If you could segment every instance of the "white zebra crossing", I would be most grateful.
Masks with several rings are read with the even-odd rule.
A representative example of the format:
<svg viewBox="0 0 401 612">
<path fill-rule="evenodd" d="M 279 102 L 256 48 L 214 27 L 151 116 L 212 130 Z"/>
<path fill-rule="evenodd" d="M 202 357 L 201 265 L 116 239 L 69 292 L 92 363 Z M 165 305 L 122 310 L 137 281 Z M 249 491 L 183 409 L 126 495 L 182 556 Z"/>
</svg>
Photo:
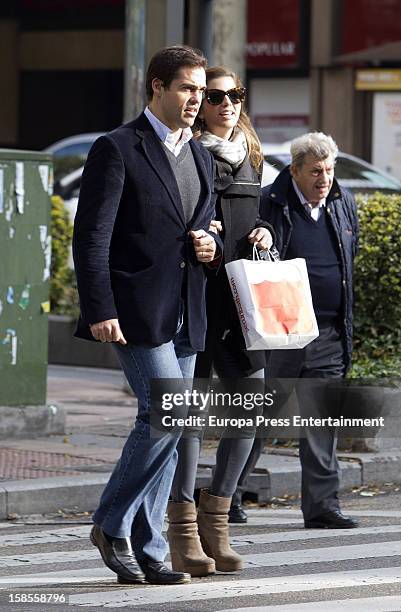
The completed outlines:
<svg viewBox="0 0 401 612">
<path fill-rule="evenodd" d="M 259 511 L 250 511 L 251 518 L 267 528 L 264 532 L 253 528 L 252 522 L 236 527 L 236 531 L 245 530 L 244 534 L 232 536 L 231 540 L 234 547 L 249 549 L 250 554 L 243 555 L 245 566 L 244 572 L 229 577 L 221 576 L 204 580 L 194 580 L 192 584 L 164 588 L 152 585 L 123 587 L 117 585 L 115 575 L 103 565 L 98 552 L 87 539 L 91 526 L 87 525 L 73 526 L 21 533 L 7 533 L 0 536 L 0 545 L 4 553 L 0 558 L 0 568 L 10 571 L 12 575 L 0 577 L 0 589 L 3 593 L 17 587 L 50 586 L 61 588 L 77 587 L 69 599 L 70 605 L 113 608 L 126 607 L 140 609 L 165 604 L 171 612 L 176 604 L 189 605 L 198 600 L 210 605 L 210 609 L 226 612 L 227 608 L 220 602 L 219 607 L 214 607 L 214 600 L 259 596 L 259 603 L 266 601 L 266 605 L 250 607 L 235 607 L 236 612 L 312 612 L 338 610 L 361 612 L 401 612 L 401 564 L 397 561 L 401 554 L 401 524 L 396 524 L 401 517 L 401 512 L 391 511 L 379 515 L 379 511 L 365 512 L 359 516 L 393 518 L 393 525 L 361 527 L 351 530 L 314 530 L 294 529 L 294 524 L 302 521 L 298 511 L 264 509 Z M 312 601 L 301 604 L 271 605 L 269 595 L 284 598 L 286 594 L 302 593 L 304 601 L 313 590 L 326 591 L 348 588 L 346 599 L 338 599 L 339 593 L 335 592 L 335 601 Z M 356 569 L 332 571 L 326 564 L 324 572 L 319 572 L 318 563 L 346 562 L 351 560 Z M 251 546 L 261 546 L 279 543 L 286 543 L 286 550 L 267 552 L 260 548 L 255 554 L 251 550 Z M 50 544 L 50 552 L 24 552 L 42 544 Z M 349 589 L 359 589 L 364 587 L 363 600 L 349 595 Z M 64 550 L 62 542 L 72 542 L 74 550 Z M 381 589 L 372 593 L 372 597 L 366 597 L 365 589 Z M 357 561 L 370 559 L 362 570 Z M 264 576 L 255 577 L 255 571 L 264 568 Z M 291 525 L 290 529 L 274 532 L 275 527 L 286 527 Z M 81 561 L 88 563 L 85 568 L 74 567 Z M 20 554 L 16 554 L 14 547 L 23 546 Z M 270 567 L 280 575 L 271 577 Z M 14 548 L 7 554 L 7 547 Z M 295 548 L 289 550 L 293 541 Z M 282 576 L 280 568 L 286 569 Z"/>
</svg>

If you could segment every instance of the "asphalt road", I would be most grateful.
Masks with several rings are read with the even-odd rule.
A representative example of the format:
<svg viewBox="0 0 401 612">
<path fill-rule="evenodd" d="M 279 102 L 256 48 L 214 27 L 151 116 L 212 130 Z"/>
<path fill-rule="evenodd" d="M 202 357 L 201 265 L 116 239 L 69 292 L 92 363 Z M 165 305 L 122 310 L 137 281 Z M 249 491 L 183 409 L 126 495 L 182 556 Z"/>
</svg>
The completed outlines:
<svg viewBox="0 0 401 612">
<path fill-rule="evenodd" d="M 88 540 L 90 517 L 83 515 L 32 517 L 0 523 L 0 610 L 15 611 L 57 611 L 86 608 L 94 610 L 126 608 L 149 612 L 222 612 L 228 610 L 252 612 L 309 612 L 339 610 L 362 612 L 401 611 L 401 495 L 396 485 L 382 486 L 382 492 L 371 490 L 347 495 L 342 502 L 343 510 L 359 518 L 360 526 L 357 530 L 304 530 L 298 506 L 251 509 L 249 523 L 231 528 L 233 546 L 245 559 L 245 569 L 239 574 L 217 574 L 207 579 L 193 579 L 192 584 L 179 587 L 135 586 L 130 588 L 117 586 L 113 574 L 105 568 L 96 550 Z M 35 599 L 42 598 L 38 603 L 18 603 L 23 600 Z"/>
</svg>

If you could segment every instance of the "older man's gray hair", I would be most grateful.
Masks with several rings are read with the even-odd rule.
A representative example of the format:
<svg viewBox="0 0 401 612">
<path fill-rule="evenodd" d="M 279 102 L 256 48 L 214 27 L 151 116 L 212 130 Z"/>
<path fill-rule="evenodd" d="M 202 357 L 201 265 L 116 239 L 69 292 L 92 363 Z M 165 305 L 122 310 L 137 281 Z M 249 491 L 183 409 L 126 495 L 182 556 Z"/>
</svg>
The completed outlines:
<svg viewBox="0 0 401 612">
<path fill-rule="evenodd" d="M 309 154 L 316 158 L 319 161 L 327 159 L 331 155 L 335 161 L 338 153 L 338 148 L 332 137 L 321 132 L 310 132 L 294 139 L 291 144 L 291 150 L 292 166 L 300 167 L 303 165 L 305 157 Z"/>
</svg>

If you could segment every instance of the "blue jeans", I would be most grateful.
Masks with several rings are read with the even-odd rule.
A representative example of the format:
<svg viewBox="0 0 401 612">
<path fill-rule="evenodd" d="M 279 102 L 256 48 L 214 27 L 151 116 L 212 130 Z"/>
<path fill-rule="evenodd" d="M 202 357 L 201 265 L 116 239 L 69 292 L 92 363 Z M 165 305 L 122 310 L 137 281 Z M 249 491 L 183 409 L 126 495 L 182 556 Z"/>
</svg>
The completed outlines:
<svg viewBox="0 0 401 612">
<path fill-rule="evenodd" d="M 150 437 L 150 380 L 158 378 L 193 379 L 196 354 L 190 346 L 186 326 L 182 321 L 173 340 L 157 347 L 145 347 L 133 345 L 113 344 L 127 379 L 138 399 L 138 412 L 135 425 L 124 446 L 119 460 L 101 497 L 100 504 L 93 517 L 94 522 L 112 537 L 131 537 L 134 552 L 138 560 L 148 557 L 156 561 L 164 560 L 167 550 L 167 544 L 162 535 L 163 522 L 177 461 L 176 447 L 180 435 L 176 433 L 167 433 L 157 438 Z"/>
</svg>

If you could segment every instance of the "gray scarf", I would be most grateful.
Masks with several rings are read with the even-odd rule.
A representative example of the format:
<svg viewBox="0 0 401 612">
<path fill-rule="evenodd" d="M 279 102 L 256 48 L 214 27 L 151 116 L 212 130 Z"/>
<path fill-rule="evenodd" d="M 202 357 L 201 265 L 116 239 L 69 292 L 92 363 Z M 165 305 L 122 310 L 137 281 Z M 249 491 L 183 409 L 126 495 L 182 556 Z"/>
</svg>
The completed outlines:
<svg viewBox="0 0 401 612">
<path fill-rule="evenodd" d="M 214 154 L 228 162 L 232 167 L 236 168 L 242 164 L 248 152 L 246 139 L 244 133 L 239 129 L 235 129 L 234 136 L 227 140 L 219 137 L 207 131 L 203 132 L 199 140 L 202 144 L 206 148 Z"/>
</svg>

